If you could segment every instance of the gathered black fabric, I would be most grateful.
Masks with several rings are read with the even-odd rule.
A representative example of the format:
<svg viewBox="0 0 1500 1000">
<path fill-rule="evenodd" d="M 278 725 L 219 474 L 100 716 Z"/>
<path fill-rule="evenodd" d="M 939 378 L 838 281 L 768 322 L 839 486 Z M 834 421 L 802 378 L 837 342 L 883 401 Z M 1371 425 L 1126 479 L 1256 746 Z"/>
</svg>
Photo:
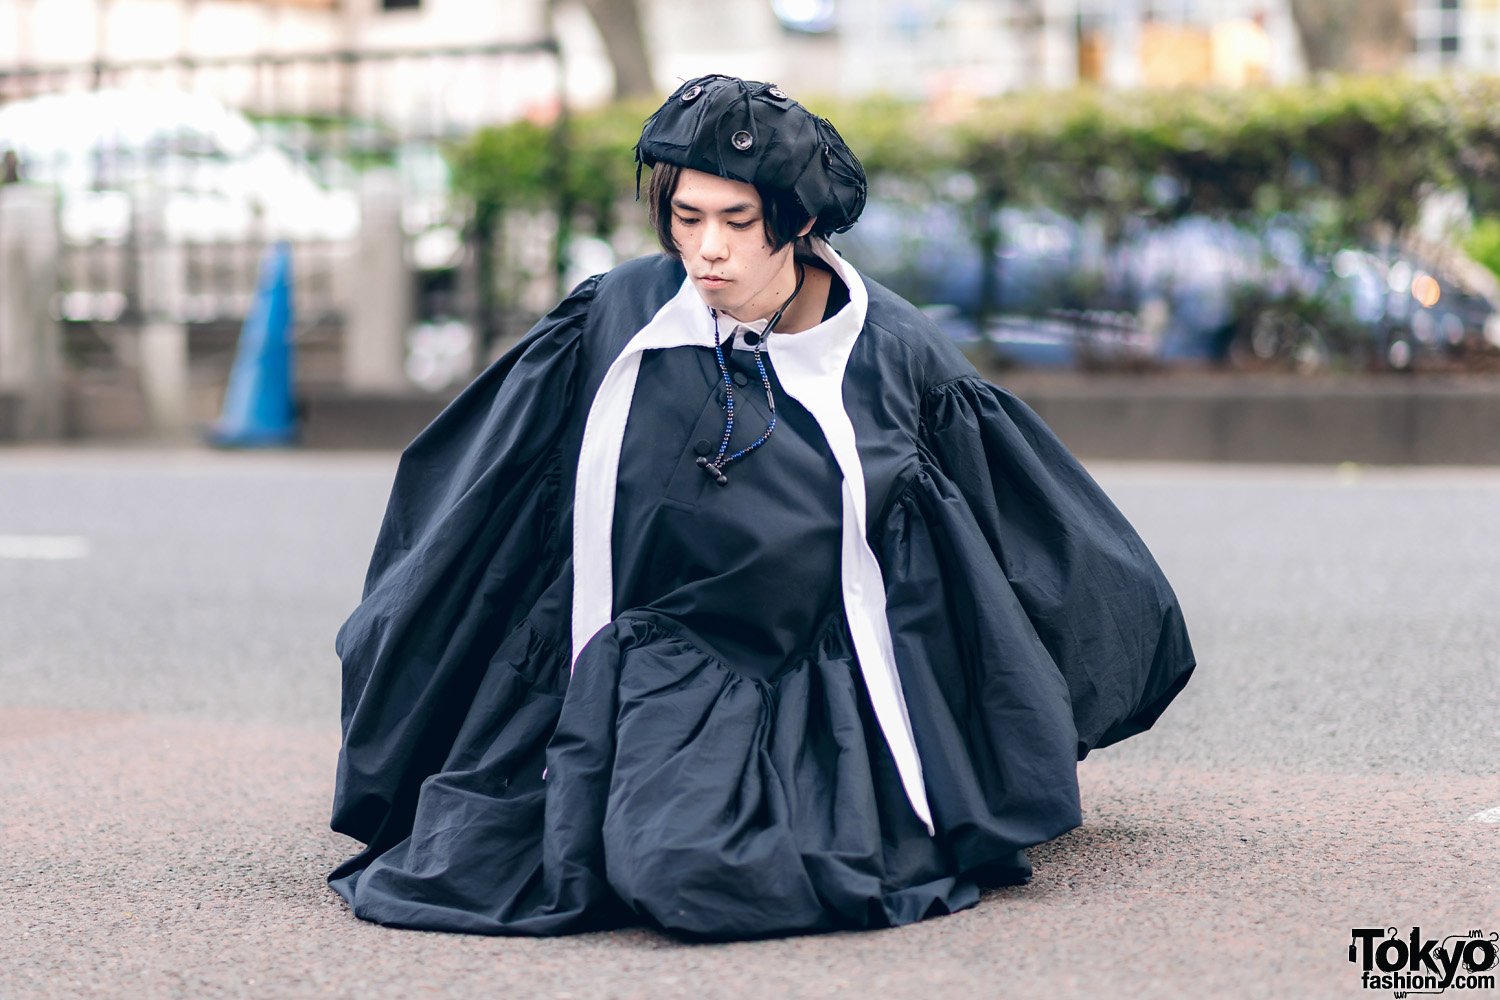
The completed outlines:
<svg viewBox="0 0 1500 1000">
<path fill-rule="evenodd" d="M 905 924 L 975 904 L 982 886 L 1023 881 L 1031 874 L 1023 851 L 1080 823 L 1076 761 L 1091 750 L 1148 728 L 1189 678 L 1194 662 L 1175 597 L 1137 534 L 1050 431 L 1014 396 L 985 382 L 913 307 L 871 282 L 867 318 L 846 368 L 843 390 L 867 480 L 868 540 L 881 566 L 896 662 L 937 832 L 930 835 L 909 804 L 864 686 L 841 602 L 839 472 L 816 421 L 775 379 L 775 350 L 767 352 L 780 422 L 774 441 L 745 460 L 724 489 L 701 474 L 696 455 L 723 432 L 719 374 L 711 349 L 681 346 L 644 354 L 620 457 L 612 551 L 579 557 L 612 561 L 615 615 L 570 664 L 573 487 L 586 410 L 611 361 L 683 283 L 681 264 L 658 256 L 628 263 L 585 283 L 459 397 L 403 454 L 360 604 L 337 638 L 344 665 L 343 731 L 332 826 L 369 846 L 330 875 L 331 884 L 361 918 L 398 926 L 498 934 L 561 934 L 643 921 L 689 937 L 726 938 Z M 764 398 L 738 393 L 735 447 L 764 428 Z M 753 388 L 758 377 L 743 350 L 729 363 Z"/>
</svg>

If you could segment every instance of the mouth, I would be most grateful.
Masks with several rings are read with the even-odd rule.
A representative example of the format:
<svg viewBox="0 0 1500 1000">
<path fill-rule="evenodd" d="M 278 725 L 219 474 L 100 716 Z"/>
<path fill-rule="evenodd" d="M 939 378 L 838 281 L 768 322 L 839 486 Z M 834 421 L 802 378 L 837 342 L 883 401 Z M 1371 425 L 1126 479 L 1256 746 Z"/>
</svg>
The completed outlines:
<svg viewBox="0 0 1500 1000">
<path fill-rule="evenodd" d="M 731 280 L 725 277 L 710 275 L 705 275 L 697 277 L 699 282 L 709 287 L 716 287 L 728 284 Z"/>
</svg>

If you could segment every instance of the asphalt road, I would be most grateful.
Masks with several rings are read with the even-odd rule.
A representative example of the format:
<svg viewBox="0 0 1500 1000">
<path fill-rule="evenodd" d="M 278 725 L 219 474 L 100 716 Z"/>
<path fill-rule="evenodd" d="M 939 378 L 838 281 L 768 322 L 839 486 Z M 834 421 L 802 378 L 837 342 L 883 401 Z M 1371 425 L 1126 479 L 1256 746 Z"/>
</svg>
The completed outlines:
<svg viewBox="0 0 1500 1000">
<path fill-rule="evenodd" d="M 1500 823 L 1472 819 L 1500 805 L 1500 471 L 1398 470 L 1097 465 L 1094 471 L 1148 540 L 1181 595 L 1202 667 L 1155 731 L 1090 757 L 1081 767 L 1086 825 L 1035 852 L 1032 884 L 990 893 L 971 911 L 899 930 L 720 945 L 688 945 L 644 929 L 549 940 L 475 938 L 385 930 L 353 920 L 321 880 L 354 846 L 325 828 L 337 734 L 337 666 L 331 636 L 356 600 L 395 456 L 7 450 L 0 465 L 0 997 L 704 997 L 1369 997 L 1347 955 L 1353 927 L 1421 927 L 1423 937 L 1500 929 Z"/>
</svg>

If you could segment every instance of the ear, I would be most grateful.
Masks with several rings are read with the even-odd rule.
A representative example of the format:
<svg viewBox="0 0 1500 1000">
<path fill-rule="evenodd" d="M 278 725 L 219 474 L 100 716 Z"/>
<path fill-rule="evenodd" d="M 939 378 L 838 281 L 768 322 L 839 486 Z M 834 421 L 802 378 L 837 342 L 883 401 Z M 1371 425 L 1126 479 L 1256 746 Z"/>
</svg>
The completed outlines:
<svg viewBox="0 0 1500 1000">
<path fill-rule="evenodd" d="M 816 217 L 812 217 L 808 221 L 802 228 L 798 234 L 798 239 L 807 236 L 812 230 L 816 222 Z"/>
</svg>

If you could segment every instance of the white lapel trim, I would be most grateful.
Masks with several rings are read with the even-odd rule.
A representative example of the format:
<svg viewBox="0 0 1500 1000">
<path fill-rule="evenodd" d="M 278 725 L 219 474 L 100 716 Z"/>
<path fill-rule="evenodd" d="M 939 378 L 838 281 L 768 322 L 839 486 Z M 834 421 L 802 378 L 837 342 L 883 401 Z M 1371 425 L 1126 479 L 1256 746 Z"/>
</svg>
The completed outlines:
<svg viewBox="0 0 1500 1000">
<path fill-rule="evenodd" d="M 782 386 L 814 416 L 843 476 L 841 561 L 843 600 L 855 651 L 878 724 L 890 749 L 909 802 L 930 833 L 935 832 L 921 767 L 896 666 L 886 609 L 883 576 L 868 539 L 866 484 L 853 425 L 842 400 L 843 377 L 854 344 L 864 326 L 869 294 L 857 272 L 822 240 L 815 240 L 814 250 L 844 279 L 851 301 L 828 321 L 800 333 L 771 333 L 766 341 Z M 687 278 L 679 290 L 631 340 L 610 365 L 590 407 L 578 460 L 573 523 L 572 661 L 574 665 L 587 642 L 613 619 L 612 527 L 620 454 L 643 351 L 679 346 L 713 346 L 713 327 L 709 311 Z"/>
</svg>

